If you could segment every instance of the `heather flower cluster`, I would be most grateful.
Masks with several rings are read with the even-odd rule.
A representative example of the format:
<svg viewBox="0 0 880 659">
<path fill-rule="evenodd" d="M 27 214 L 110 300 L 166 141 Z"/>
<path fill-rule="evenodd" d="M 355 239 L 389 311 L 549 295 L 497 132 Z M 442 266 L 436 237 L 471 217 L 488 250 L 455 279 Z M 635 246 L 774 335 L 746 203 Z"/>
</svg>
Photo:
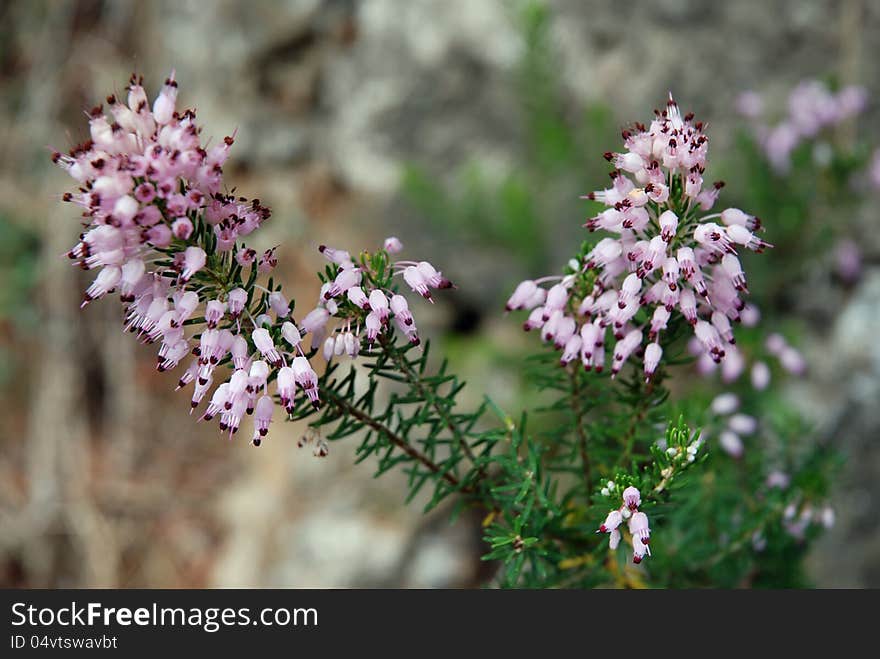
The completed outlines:
<svg viewBox="0 0 880 659">
<path fill-rule="evenodd" d="M 278 344 L 278 329 L 288 325 L 289 303 L 279 291 L 258 290 L 255 281 L 277 264 L 273 249 L 260 254 L 240 242 L 267 221 L 271 212 L 258 201 L 226 194 L 222 169 L 234 140 L 231 136 L 212 146 L 202 145 L 195 110 L 177 110 L 177 84 L 172 73 L 151 106 L 141 80 L 132 75 L 125 99 L 110 95 L 106 100 L 110 117 L 100 105 L 90 111 L 90 139 L 64 155 L 57 153 L 52 156 L 79 184 L 78 190 L 63 197 L 81 207 L 86 230 L 68 256 L 85 269 L 99 271 L 84 295 L 83 306 L 116 290 L 126 307 L 125 327 L 146 343 L 159 343 L 157 369 L 169 371 L 188 359 L 188 366 L 178 381 L 178 389 L 193 383 L 191 406 L 194 411 L 207 396 L 216 380 L 220 380 L 200 418 L 206 421 L 217 417 L 222 430 L 234 435 L 248 413 L 254 416 L 253 442 L 258 445 L 271 424 L 274 402 L 268 391 L 271 379 L 294 382 L 317 405 L 317 378 L 300 346 Z"/>
<path fill-rule="evenodd" d="M 609 546 L 611 550 L 616 550 L 621 540 L 621 533 L 619 528 L 623 522 L 627 522 L 627 526 L 630 534 L 633 551 L 633 563 L 640 564 L 646 554 L 650 557 L 650 529 L 648 517 L 645 513 L 638 510 L 641 503 L 641 494 L 637 488 L 629 486 L 622 493 L 622 506 L 609 512 L 605 520 L 600 526 L 597 533 L 609 533 Z M 607 489 L 614 489 L 615 484 L 609 481 Z"/>
<path fill-rule="evenodd" d="M 356 262 L 344 251 L 321 248 L 334 270 L 334 279 L 322 288 L 320 305 L 298 322 L 292 317 L 293 305 L 278 288 L 266 288 L 256 282 L 276 266 L 274 249 L 259 253 L 241 241 L 268 220 L 271 211 L 259 202 L 225 192 L 222 168 L 234 140 L 231 136 L 212 146 L 202 145 L 194 111 L 177 109 L 177 84 L 172 73 L 151 106 L 140 78 L 131 77 L 126 99 L 107 97 L 108 116 L 101 105 L 90 111 L 90 139 L 64 154 L 54 153 L 52 158 L 73 177 L 80 187 L 63 198 L 81 208 L 85 230 L 67 256 L 84 269 L 98 272 L 84 295 L 83 305 L 116 291 L 126 308 L 125 328 L 146 343 L 158 343 L 158 371 L 166 371 L 188 362 L 178 382 L 178 390 L 192 384 L 191 409 L 196 410 L 207 400 L 198 418 L 218 421 L 221 431 L 235 435 L 246 416 L 253 416 L 253 443 L 258 446 L 267 434 L 278 401 L 291 414 L 298 399 L 320 406 L 319 378 L 309 361 L 322 344 L 327 357 L 344 353 L 356 357 L 363 343 L 369 348 L 392 319 L 411 343 L 418 343 L 417 330 L 405 298 L 390 288 L 392 274 L 400 274 L 412 289 L 430 300 L 430 289 L 451 287 L 451 283 L 426 262 L 390 262 L 389 254 L 401 251 L 400 241 L 391 237 L 381 250 Z M 331 331 L 328 321 L 333 316 L 340 317 L 341 325 Z M 311 350 L 304 349 L 303 338 L 311 333 Z"/>
<path fill-rule="evenodd" d="M 771 246 L 758 236 L 761 220 L 734 207 L 710 214 L 724 184 L 719 182 L 707 186 L 703 180 L 709 143 L 701 122 L 693 122 L 693 114 L 682 115 L 672 96 L 648 127 L 640 123 L 623 132 L 625 152 L 604 154 L 614 165 L 611 187 L 585 196 L 606 206 L 586 223 L 590 231 L 600 230 L 613 235 L 601 239 L 582 258 L 573 260 L 566 275 L 521 282 L 508 301 L 507 310 L 530 310 L 524 329 L 541 331 L 542 339 L 562 350 L 562 365 L 579 359 L 586 369 L 604 370 L 606 334 L 614 338 L 610 371 L 614 377 L 632 356 L 640 356 L 646 379 L 654 375 L 663 355 L 662 333 L 673 325 L 675 313 L 692 326 L 695 338 L 714 362 L 720 364 L 735 343 L 732 323 L 739 322 L 745 309 L 746 279 L 737 251 L 742 248 L 759 252 Z"/>
<path fill-rule="evenodd" d="M 835 126 L 861 113 L 867 106 L 867 92 L 862 86 L 846 86 L 835 92 L 818 80 L 805 80 L 792 89 L 788 97 L 787 112 L 783 118 L 773 125 L 767 123 L 764 99 L 755 92 L 744 92 L 737 100 L 737 108 L 740 114 L 752 121 L 755 134 L 769 162 L 778 173 L 787 173 L 791 164 L 791 154 L 799 144 L 814 138 L 824 130 Z"/>
<path fill-rule="evenodd" d="M 331 264 L 329 274 L 320 291 L 318 305 L 303 318 L 302 332 L 312 332 L 312 347 L 316 349 L 320 346 L 326 361 L 344 355 L 355 359 L 364 345 L 370 351 L 374 344 L 396 328 L 410 344 L 419 345 L 418 328 L 406 298 L 398 292 L 393 278 L 399 276 L 413 292 L 433 303 L 431 289 L 452 289 L 453 283 L 427 261 L 390 260 L 392 256 L 402 251 L 403 245 L 397 237 L 389 237 L 377 253 L 364 252 L 355 261 L 349 252 L 322 245 L 319 250 Z"/>
</svg>

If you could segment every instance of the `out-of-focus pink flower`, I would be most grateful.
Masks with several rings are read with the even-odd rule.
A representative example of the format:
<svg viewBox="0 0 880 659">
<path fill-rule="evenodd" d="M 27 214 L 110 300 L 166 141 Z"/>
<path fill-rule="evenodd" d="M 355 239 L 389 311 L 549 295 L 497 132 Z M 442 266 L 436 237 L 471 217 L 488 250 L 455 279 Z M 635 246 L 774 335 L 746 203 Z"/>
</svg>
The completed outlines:
<svg viewBox="0 0 880 659">
<path fill-rule="evenodd" d="M 756 92 L 749 90 L 743 92 L 736 98 L 735 105 L 737 112 L 744 117 L 754 120 L 759 118 L 764 113 L 764 102 L 762 97 Z"/>
<path fill-rule="evenodd" d="M 869 178 L 871 183 L 876 189 L 880 189 L 880 149 L 878 149 L 874 152 L 869 169 Z"/>
<path fill-rule="evenodd" d="M 797 146 L 807 140 L 815 138 L 823 131 L 862 113 L 867 105 L 867 91 L 861 86 L 847 86 L 834 93 L 823 83 L 816 80 L 804 80 L 794 87 L 788 96 L 787 113 L 778 123 L 772 126 L 765 125 L 762 120 L 765 113 L 762 99 L 753 92 L 745 92 L 737 99 L 737 108 L 742 115 L 750 120 L 767 158 L 773 168 L 780 174 L 788 173 L 791 165 L 791 154 Z"/>
<path fill-rule="evenodd" d="M 850 239 L 840 240 L 835 248 L 834 253 L 835 271 L 840 278 L 847 284 L 852 284 L 858 281 L 861 276 L 863 267 L 861 250 L 856 242 Z"/>
<path fill-rule="evenodd" d="M 769 384 L 771 379 L 771 373 L 767 364 L 762 361 L 757 361 L 753 366 L 751 372 L 751 381 L 752 385 L 756 390 L 761 391 L 765 390 Z"/>
<path fill-rule="evenodd" d="M 399 253 L 403 250 L 403 244 L 396 236 L 392 236 L 385 239 L 384 243 L 384 247 L 385 251 L 392 255 Z"/>
<path fill-rule="evenodd" d="M 723 430 L 719 436 L 719 443 L 723 450 L 732 457 L 739 458 L 743 455 L 744 447 L 742 440 L 739 435 L 730 430 Z"/>
</svg>

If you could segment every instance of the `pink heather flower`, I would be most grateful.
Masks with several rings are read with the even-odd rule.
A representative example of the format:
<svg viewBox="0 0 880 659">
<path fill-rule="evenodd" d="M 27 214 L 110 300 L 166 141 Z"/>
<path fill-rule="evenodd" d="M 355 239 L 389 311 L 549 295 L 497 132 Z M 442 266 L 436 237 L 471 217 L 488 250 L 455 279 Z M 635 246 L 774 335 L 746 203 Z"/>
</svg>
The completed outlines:
<svg viewBox="0 0 880 659">
<path fill-rule="evenodd" d="M 323 294 L 324 299 L 327 300 L 338 296 L 361 282 L 361 271 L 357 268 L 350 268 L 341 270 L 330 287 Z"/>
<path fill-rule="evenodd" d="M 301 323 L 300 330 L 303 334 L 314 333 L 324 328 L 330 316 L 330 312 L 326 308 L 318 307 L 308 313 L 303 319 Z"/>
<path fill-rule="evenodd" d="M 411 326 L 414 321 L 412 314 L 409 309 L 407 299 L 400 294 L 396 294 L 391 297 L 389 305 L 392 313 L 406 326 Z"/>
<path fill-rule="evenodd" d="M 393 255 L 399 253 L 403 250 L 403 244 L 396 236 L 392 236 L 385 239 L 383 246 L 386 252 Z"/>
<path fill-rule="evenodd" d="M 202 248 L 195 246 L 189 246 L 183 253 L 183 269 L 181 273 L 181 279 L 185 282 L 204 267 L 206 263 L 206 253 Z"/>
<path fill-rule="evenodd" d="M 287 365 L 278 370 L 277 381 L 277 390 L 281 403 L 289 413 L 293 413 L 293 407 L 296 389 L 296 380 L 293 369 Z"/>
<path fill-rule="evenodd" d="M 408 325 L 405 321 L 402 316 L 395 316 L 394 319 L 398 328 L 412 345 L 420 345 L 420 340 L 417 328 L 414 322 L 412 320 Z"/>
<path fill-rule="evenodd" d="M 637 536 L 632 536 L 633 556 L 633 563 L 638 564 L 642 561 L 645 555 L 650 555 L 650 548 Z"/>
<path fill-rule="evenodd" d="M 783 368 L 790 373 L 796 375 L 801 375 L 805 372 L 807 367 L 806 362 L 801 353 L 791 346 L 787 346 L 779 353 L 779 361 Z"/>
<path fill-rule="evenodd" d="M 283 339 L 289 344 L 292 349 L 296 349 L 301 344 L 302 338 L 299 329 L 291 322 L 287 321 L 282 324 L 281 333 Z"/>
<path fill-rule="evenodd" d="M 191 236 L 194 229 L 191 220 L 186 217 L 178 217 L 173 223 L 171 228 L 173 234 L 177 239 L 186 241 Z"/>
<path fill-rule="evenodd" d="M 446 289 L 455 287 L 451 281 L 446 278 L 427 261 L 422 261 L 418 263 L 417 267 L 429 287 L 437 289 Z"/>
<path fill-rule="evenodd" d="M 84 307 L 91 301 L 102 297 L 116 288 L 122 277 L 122 270 L 117 266 L 108 266 L 100 271 L 98 275 L 85 293 L 81 307 Z"/>
<path fill-rule="evenodd" d="M 719 363 L 725 355 L 724 344 L 718 331 L 715 326 L 704 320 L 699 320 L 694 326 L 695 335 L 708 353 L 716 363 Z"/>
<path fill-rule="evenodd" d="M 230 437 L 237 432 L 247 409 L 247 399 L 241 395 L 232 400 L 231 405 L 227 402 L 227 408 L 221 413 L 220 430 L 228 430 Z"/>
<path fill-rule="evenodd" d="M 333 286 L 333 282 L 324 282 L 320 290 L 319 297 L 319 304 L 323 304 L 323 305 L 331 316 L 336 314 L 338 310 L 338 304 L 334 299 L 325 297 Z"/>
<path fill-rule="evenodd" d="M 351 257 L 348 251 L 335 249 L 322 245 L 317 249 L 331 262 L 341 266 L 345 266 L 352 263 Z"/>
<path fill-rule="evenodd" d="M 360 351 L 360 342 L 359 337 L 352 332 L 346 332 L 344 335 L 344 350 L 347 355 L 352 358 L 356 358 Z"/>
<path fill-rule="evenodd" d="M 228 311 L 233 318 L 237 318 L 243 311 L 247 302 L 248 294 L 243 288 L 235 288 L 228 293 Z"/>
<path fill-rule="evenodd" d="M 279 291 L 275 291 L 268 296 L 268 302 L 269 306 L 279 319 L 286 318 L 289 313 L 289 303 L 286 297 Z"/>
<path fill-rule="evenodd" d="M 368 297 L 360 286 L 353 286 L 346 291 L 347 298 L 350 302 L 361 309 L 369 309 L 369 304 Z"/>
<path fill-rule="evenodd" d="M 382 322 L 380 316 L 372 311 L 365 317 L 366 338 L 369 344 L 373 344 L 382 328 Z"/>
<path fill-rule="evenodd" d="M 530 331 L 534 329 L 541 329 L 544 323 L 544 309 L 540 307 L 533 310 L 523 325 L 523 329 L 526 331 Z"/>
<path fill-rule="evenodd" d="M 712 412 L 718 415 L 726 416 L 735 412 L 739 406 L 739 398 L 734 393 L 727 392 L 718 395 L 712 402 L 710 406 Z"/>
<path fill-rule="evenodd" d="M 782 122 L 767 132 L 762 145 L 768 161 L 778 174 L 784 174 L 788 172 L 791 166 L 790 155 L 800 141 L 801 137 L 797 127 L 788 122 Z"/>
<path fill-rule="evenodd" d="M 743 326 L 748 327 L 755 327 L 760 322 L 761 314 L 756 305 L 750 304 L 746 304 L 740 312 L 740 321 Z"/>
<path fill-rule="evenodd" d="M 508 300 L 505 308 L 508 312 L 517 309 L 523 309 L 532 308 L 536 305 L 527 306 L 534 297 L 537 292 L 541 290 L 535 282 L 530 280 L 527 280 L 520 283 L 517 287 L 514 292 Z"/>
<path fill-rule="evenodd" d="M 212 420 L 214 416 L 220 413 L 225 409 L 230 397 L 230 383 L 222 383 L 215 390 L 207 407 L 200 419 L 208 421 Z"/>
<path fill-rule="evenodd" d="M 624 491 L 622 496 L 624 504 L 629 510 L 636 510 L 641 503 L 641 499 L 639 490 L 633 486 L 629 486 Z"/>
<path fill-rule="evenodd" d="M 862 273 L 863 266 L 861 250 L 856 242 L 852 240 L 842 240 L 837 245 L 834 251 L 835 269 L 836 274 L 847 284 L 853 284 L 858 281 Z M 880 168 L 877 173 L 880 174 Z"/>
<path fill-rule="evenodd" d="M 630 518 L 628 524 L 629 529 L 632 536 L 639 539 L 646 547 L 649 543 L 650 535 L 649 522 L 647 516 L 642 512 L 634 512 Z"/>
<path fill-rule="evenodd" d="M 678 216 L 671 210 L 667 210 L 662 213 L 658 219 L 658 223 L 661 229 L 661 237 L 663 241 L 667 243 L 671 242 L 677 230 L 678 224 Z"/>
<path fill-rule="evenodd" d="M 646 367 L 656 369 L 652 359 L 662 354 L 662 335 L 679 311 L 713 360 L 722 363 L 735 341 L 730 323 L 739 319 L 747 292 L 746 277 L 736 252 L 740 247 L 760 252 L 770 245 L 755 234 L 762 227 L 758 219 L 734 207 L 707 216 L 724 187 L 720 181 L 703 188 L 708 142 L 701 123 L 694 121 L 692 115 L 683 116 L 672 98 L 649 126 L 638 124 L 623 132 L 625 151 L 604 155 L 617 168 L 612 174 L 612 187 L 585 195 L 589 199 L 606 207 L 586 223 L 587 229 L 612 234 L 601 238 L 566 277 L 522 281 L 507 302 L 507 309 L 533 310 L 523 328 L 542 329 L 542 338 L 565 350 L 568 341 L 557 340 L 563 318 L 575 318 L 574 336 L 586 324 L 594 324 L 603 336 L 609 327 L 617 341 L 611 373 L 615 376 L 631 356 L 645 357 Z M 591 348 L 581 345 L 589 352 L 583 366 L 593 368 Z M 542 281 L 555 281 L 548 289 L 539 285 Z M 658 345 L 645 354 L 649 343 Z M 544 300 L 536 292 L 546 290 Z"/>
<path fill-rule="evenodd" d="M 322 351 L 323 356 L 326 361 L 330 361 L 334 353 L 335 345 L 335 337 L 329 337 L 325 339 L 323 346 Z"/>
<path fill-rule="evenodd" d="M 869 168 L 869 179 L 874 188 L 880 189 L 880 149 L 876 149 L 874 153 Z"/>
<path fill-rule="evenodd" d="M 226 303 L 219 300 L 211 300 L 206 304 L 205 319 L 209 328 L 216 328 L 218 324 L 222 319 L 226 311 L 227 307 Z"/>
<path fill-rule="evenodd" d="M 781 353 L 788 345 L 785 339 L 781 334 L 776 333 L 772 333 L 765 338 L 765 349 L 772 355 L 778 357 Z"/>
<path fill-rule="evenodd" d="M 642 340 L 642 334 L 640 330 L 634 329 L 629 333 L 615 345 L 613 358 L 612 371 L 612 377 L 619 372 L 623 364 L 633 352 L 640 344 Z"/>
<path fill-rule="evenodd" d="M 734 346 L 730 346 L 725 359 L 720 363 L 721 374 L 721 378 L 724 383 L 731 383 L 738 379 L 745 369 L 745 359 L 740 351 Z"/>
<path fill-rule="evenodd" d="M 368 296 L 370 310 L 379 318 L 379 320 L 383 323 L 387 320 L 390 309 L 389 301 L 383 292 L 378 289 L 374 289 Z"/>
<path fill-rule="evenodd" d="M 641 504 L 641 497 L 637 488 L 630 486 L 623 491 L 623 505 L 619 508 L 609 512 L 604 522 L 599 526 L 598 533 L 609 533 L 609 547 L 612 551 L 618 548 L 621 537 L 619 527 L 623 521 L 627 520 L 633 548 L 633 562 L 639 564 L 645 555 L 650 555 L 649 545 L 650 541 L 650 527 L 647 515 L 637 509 Z M 607 493 L 603 489 L 603 494 Z"/>
<path fill-rule="evenodd" d="M 226 405 L 227 409 L 231 408 L 233 401 L 238 398 L 244 395 L 248 384 L 248 373 L 244 370 L 235 370 L 229 380 L 228 385 L 229 400 Z"/>
<path fill-rule="evenodd" d="M 744 117 L 750 119 L 758 119 L 762 114 L 764 110 L 764 103 L 762 97 L 757 93 L 753 91 L 744 91 L 737 97 L 735 105 L 737 112 Z"/>
<path fill-rule="evenodd" d="M 621 538 L 621 532 L 616 528 L 609 532 L 609 548 L 613 551 L 617 549 L 619 545 Z"/>
<path fill-rule="evenodd" d="M 236 253 L 235 259 L 238 264 L 243 267 L 249 266 L 255 262 L 257 257 L 257 254 L 255 250 L 242 246 Z"/>
<path fill-rule="evenodd" d="M 579 358 L 581 352 L 582 342 L 581 336 L 577 334 L 572 334 L 566 341 L 564 345 L 563 355 L 560 359 L 560 363 L 564 366 L 573 361 Z"/>
<path fill-rule="evenodd" d="M 265 251 L 261 256 L 258 263 L 258 271 L 263 274 L 270 272 L 277 264 L 277 258 L 275 254 L 275 247 Z"/>
<path fill-rule="evenodd" d="M 239 334 L 236 335 L 230 348 L 230 352 L 232 356 L 233 365 L 235 369 L 246 369 L 250 360 L 249 353 L 249 348 L 247 340 Z"/>
<path fill-rule="evenodd" d="M 618 510 L 611 510 L 608 514 L 603 524 L 599 526 L 598 532 L 603 533 L 609 533 L 615 530 L 622 523 L 623 519 L 621 512 Z"/>
<path fill-rule="evenodd" d="M 645 350 L 644 365 L 644 372 L 646 377 L 646 381 L 649 381 L 653 375 L 657 367 L 662 356 L 662 349 L 658 343 L 649 343 Z"/>
<path fill-rule="evenodd" d="M 191 409 L 195 409 L 210 389 L 212 382 L 212 378 L 210 377 L 196 379 L 194 391 L 191 400 Z"/>
<path fill-rule="evenodd" d="M 265 390 L 271 370 L 269 364 L 261 360 L 256 360 L 250 365 L 248 383 L 248 391 L 252 393 L 262 388 Z"/>
<path fill-rule="evenodd" d="M 175 321 L 177 325 L 183 324 L 192 314 L 198 306 L 200 302 L 198 294 L 193 291 L 187 291 L 175 300 L 175 308 L 176 316 Z"/>
<path fill-rule="evenodd" d="M 751 435 L 756 431 L 758 423 L 756 418 L 745 414 L 739 413 L 737 414 L 733 414 L 728 420 L 728 428 L 732 431 L 740 435 Z"/>
<path fill-rule="evenodd" d="M 291 365 L 296 383 L 304 390 L 314 407 L 319 407 L 319 403 L 317 386 L 318 382 L 316 373 L 311 367 L 307 359 L 303 356 L 298 356 L 293 361 Z"/>
<path fill-rule="evenodd" d="M 697 324 L 697 300 L 693 291 L 689 289 L 685 289 L 680 293 L 678 302 L 680 311 L 689 324 L 693 326 Z M 665 313 L 660 317 L 664 319 L 662 329 L 665 329 L 668 320 L 671 312 L 664 307 L 658 306 L 655 311 L 655 318 L 658 310 L 663 309 Z"/>
<path fill-rule="evenodd" d="M 433 302 L 431 295 L 428 289 L 428 284 L 424 276 L 416 266 L 407 266 L 403 272 L 403 276 L 405 281 L 410 287 L 415 292 L 422 296 L 429 301 Z"/>
<path fill-rule="evenodd" d="M 254 330 L 252 334 L 252 340 L 257 349 L 265 358 L 277 368 L 281 366 L 282 360 L 280 353 L 278 352 L 267 329 L 261 327 Z"/>
<path fill-rule="evenodd" d="M 721 212 L 720 218 L 725 226 L 732 226 L 737 225 L 742 226 L 751 231 L 755 231 L 760 229 L 762 225 L 761 221 L 758 217 L 747 214 L 741 210 L 736 208 L 728 208 Z"/>
<path fill-rule="evenodd" d="M 719 438 L 719 443 L 724 451 L 734 458 L 739 458 L 743 455 L 744 447 L 742 440 L 736 433 L 730 430 L 725 430 L 720 433 Z"/>
<path fill-rule="evenodd" d="M 177 84 L 174 79 L 173 71 L 171 75 L 165 82 L 165 84 L 156 99 L 153 106 L 153 116 L 156 122 L 161 125 L 168 124 L 172 119 L 174 113 L 177 96 Z"/>
<path fill-rule="evenodd" d="M 147 278 L 145 277 L 146 267 L 142 259 L 136 258 L 132 258 L 124 263 L 121 267 L 121 275 L 119 284 L 120 298 L 121 302 L 133 302 L 135 298 L 135 292 L 139 286 L 147 282 Z"/>
<path fill-rule="evenodd" d="M 185 357 L 190 353 L 190 347 L 188 342 L 182 338 L 173 343 L 163 341 L 159 352 L 158 359 L 157 370 L 161 372 L 175 368 L 180 362 Z"/>
<path fill-rule="evenodd" d="M 255 429 L 252 441 L 255 446 L 261 445 L 262 438 L 266 436 L 272 417 L 274 407 L 274 403 L 271 396 L 263 395 L 257 402 L 254 413 L 254 423 Z"/>
<path fill-rule="evenodd" d="M 768 488 L 786 489 L 790 483 L 790 476 L 782 471 L 774 470 L 767 477 L 765 482 Z"/>
</svg>

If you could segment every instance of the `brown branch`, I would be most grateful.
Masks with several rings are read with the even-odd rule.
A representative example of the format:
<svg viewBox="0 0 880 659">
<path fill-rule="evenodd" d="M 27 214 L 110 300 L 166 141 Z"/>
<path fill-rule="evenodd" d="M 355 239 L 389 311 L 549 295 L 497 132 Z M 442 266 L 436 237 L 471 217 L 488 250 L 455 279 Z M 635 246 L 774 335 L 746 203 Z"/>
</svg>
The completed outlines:
<svg viewBox="0 0 880 659">
<path fill-rule="evenodd" d="M 405 439 L 386 426 L 358 408 L 332 390 L 327 389 L 325 393 L 329 401 L 339 409 L 354 418 L 386 437 L 391 443 L 410 457 L 428 468 L 432 473 L 440 474 L 443 479 L 462 493 L 474 495 L 475 491 L 472 486 L 462 486 L 458 478 L 449 472 L 444 470 L 433 460 L 413 446 Z"/>
<path fill-rule="evenodd" d="M 476 466 L 476 457 L 466 439 L 449 417 L 447 411 L 438 402 L 432 391 L 425 389 L 418 374 L 414 371 L 406 358 L 394 346 L 390 345 L 386 336 L 382 335 L 380 339 L 380 343 L 398 367 L 406 376 L 422 398 L 426 399 L 441 418 L 463 452 L 474 466 Z M 482 465 L 477 470 L 484 481 L 488 476 Z"/>
<path fill-rule="evenodd" d="M 624 445 L 624 451 L 620 463 L 625 464 L 632 454 L 634 446 L 635 435 L 639 426 L 644 420 L 648 412 L 651 400 L 650 397 L 654 390 L 655 386 L 659 386 L 660 374 L 646 386 L 639 379 L 639 393 L 642 394 L 638 397 L 637 412 L 633 417 L 623 441 Z"/>
<path fill-rule="evenodd" d="M 592 492 L 592 484 L 590 464 L 590 460 L 587 449 L 588 441 L 588 437 L 583 422 L 583 417 L 579 403 L 582 392 L 578 375 L 574 370 L 569 370 L 571 385 L 571 395 L 569 398 L 570 405 L 574 419 L 576 433 L 578 437 L 579 450 L 581 459 L 583 476 L 586 487 L 587 499 Z"/>
</svg>

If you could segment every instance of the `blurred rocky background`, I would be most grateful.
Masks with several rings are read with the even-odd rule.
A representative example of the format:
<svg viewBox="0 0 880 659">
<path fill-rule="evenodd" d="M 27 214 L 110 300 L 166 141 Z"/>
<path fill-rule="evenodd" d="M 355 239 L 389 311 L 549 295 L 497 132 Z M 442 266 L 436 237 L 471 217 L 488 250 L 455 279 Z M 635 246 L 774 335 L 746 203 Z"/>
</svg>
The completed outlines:
<svg viewBox="0 0 880 659">
<path fill-rule="evenodd" d="M 603 185 L 606 168 L 601 153 L 616 147 L 617 133 L 628 119 L 646 120 L 668 91 L 709 123 L 715 159 L 735 142 L 737 95 L 748 88 L 779 96 L 806 76 L 866 85 L 871 99 L 880 98 L 880 4 L 866 0 L 802 0 L 719 2 L 692 0 L 550 0 L 542 11 L 514 0 L 77 1 L 8 0 L 0 4 L 0 453 L 0 582 L 8 586 L 201 587 L 475 586 L 493 569 L 481 562 L 480 519 L 465 516 L 450 525 L 446 509 L 423 517 L 419 503 L 404 505 L 403 474 L 373 480 L 370 464 L 354 466 L 354 445 L 336 442 L 325 460 L 296 445 L 303 428 L 280 423 L 260 450 L 193 423 L 169 376 L 155 373 L 153 352 L 119 332 L 120 308 L 109 301 L 78 311 L 85 278 L 61 257 L 78 233 L 70 208 L 58 202 L 69 180 L 49 162 L 50 146 L 62 150 L 86 137 L 85 110 L 122 88 L 135 70 L 154 94 L 172 68 L 181 86 L 180 104 L 195 107 L 207 134 L 219 139 L 238 130 L 226 178 L 275 210 L 256 247 L 280 246 L 280 276 L 299 297 L 312 298 L 319 242 L 356 250 L 396 233 L 413 253 L 428 254 L 461 288 L 431 310 L 431 333 L 472 383 L 475 400 L 487 390 L 503 405 L 517 405 L 523 393 L 508 358 L 523 346 L 516 323 L 496 312 L 514 282 L 564 263 L 585 219 L 576 195 Z M 838 521 L 809 559 L 818 586 L 880 586 L 880 485 L 880 226 L 875 204 L 863 204 L 846 216 L 823 218 L 852 227 L 862 262 L 857 276 L 841 286 L 831 258 L 804 264 L 775 311 L 799 322 L 810 372 L 791 386 L 790 396 L 826 440 L 847 455 L 834 500 Z M 876 101 L 860 119 L 851 138 L 879 144 Z"/>
</svg>

